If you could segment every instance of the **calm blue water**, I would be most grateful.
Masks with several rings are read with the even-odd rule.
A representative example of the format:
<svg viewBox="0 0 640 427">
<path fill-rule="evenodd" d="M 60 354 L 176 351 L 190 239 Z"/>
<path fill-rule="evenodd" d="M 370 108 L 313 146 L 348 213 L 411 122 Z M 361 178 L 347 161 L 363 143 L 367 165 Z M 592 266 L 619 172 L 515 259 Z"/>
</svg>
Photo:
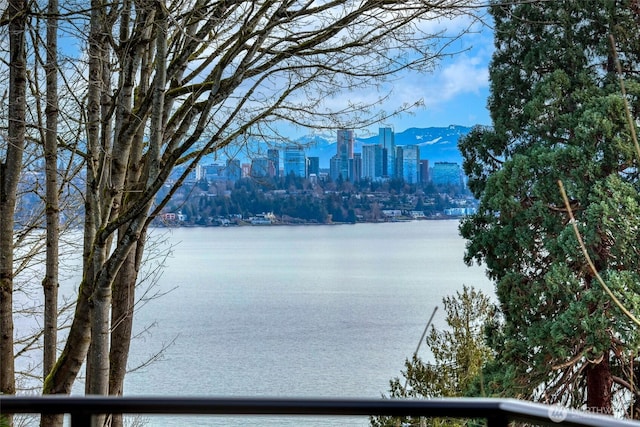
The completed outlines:
<svg viewBox="0 0 640 427">
<path fill-rule="evenodd" d="M 442 297 L 456 293 L 465 283 L 492 294 L 492 287 L 479 268 L 467 268 L 463 262 L 464 242 L 457 234 L 457 221 L 424 221 L 419 222 L 330 226 L 212 228 L 174 229 L 165 237 L 174 249 L 156 289 L 168 294 L 139 307 L 136 330 L 154 325 L 149 334 L 144 334 L 133 343 L 130 365 L 134 367 L 170 342 L 161 359 L 129 375 L 124 394 L 143 395 L 285 397 L 346 397 L 377 398 L 388 391 L 390 378 L 401 376 L 404 360 L 414 352 L 429 316 L 436 305 L 440 306 L 435 322 L 436 326 L 443 323 Z M 246 418 L 196 417 L 145 417 L 149 425 L 248 426 L 277 425 L 332 426 L 367 426 L 368 418 L 304 418 L 250 417 Z M 429 358 L 428 348 L 422 347 L 419 355 Z"/>
</svg>

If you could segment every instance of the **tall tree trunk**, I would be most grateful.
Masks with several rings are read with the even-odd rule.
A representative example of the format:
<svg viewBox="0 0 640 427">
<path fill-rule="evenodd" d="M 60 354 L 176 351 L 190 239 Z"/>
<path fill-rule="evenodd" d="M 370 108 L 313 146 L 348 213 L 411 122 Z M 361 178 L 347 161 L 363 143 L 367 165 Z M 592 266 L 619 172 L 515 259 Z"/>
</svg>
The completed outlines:
<svg viewBox="0 0 640 427">
<path fill-rule="evenodd" d="M 110 309 L 112 296 L 111 283 L 106 277 L 101 277 L 97 282 L 92 297 L 91 336 L 91 344 L 87 362 L 89 367 L 87 371 L 88 376 L 87 381 L 89 385 L 87 392 L 88 394 L 107 395 L 108 391 L 109 363 L 109 341 L 110 319 L 109 313 Z"/>
<path fill-rule="evenodd" d="M 151 206 L 151 200 L 147 205 L 144 216 L 137 217 L 143 225 L 136 243 L 119 271 L 119 277 L 114 286 L 114 292 L 112 314 L 113 329 L 112 334 L 110 385 L 110 394 L 123 394 L 123 383 L 128 358 L 133 320 L 133 305 L 135 301 L 135 287 L 145 245 L 147 225 L 146 216 Z M 158 5 L 155 11 L 156 23 L 156 45 L 157 53 L 155 70 L 156 74 L 153 89 L 153 104 L 150 125 L 149 147 L 145 164 L 145 172 L 141 177 L 139 165 L 142 159 L 140 155 L 142 146 L 134 144 L 130 154 L 127 188 L 133 190 L 138 184 L 149 185 L 150 183 L 140 183 L 140 179 L 154 180 L 159 173 L 160 151 L 162 146 L 164 125 L 163 118 L 165 99 L 167 45 L 167 18 L 166 9 Z M 112 420 L 112 426 L 119 427 L 123 425 L 121 415 L 115 415 Z M 135 197 L 125 197 L 122 204 L 130 203 L 134 205 L 137 201 Z M 143 140 L 138 138 L 137 143 Z M 150 16 L 155 15 L 150 11 Z"/>
<path fill-rule="evenodd" d="M 112 323 L 110 354 L 109 395 L 123 396 L 125 378 L 133 328 L 135 296 L 135 288 L 144 249 L 145 232 L 130 252 L 119 271 L 113 286 Z M 124 422 L 121 414 L 112 414 L 111 427 L 122 427 Z"/>
<path fill-rule="evenodd" d="M 80 284 L 73 321 L 64 348 L 51 372 L 46 378 L 43 389 L 43 394 L 69 394 L 73 384 L 84 362 L 91 363 L 87 358 L 91 341 L 91 331 L 92 315 L 95 305 L 93 295 L 98 274 L 101 270 L 104 262 L 107 243 L 104 239 L 96 244 L 97 231 L 104 222 L 104 211 L 101 207 L 100 202 L 103 195 L 101 183 L 105 178 L 101 165 L 108 153 L 100 145 L 101 114 L 100 101 L 104 84 L 103 73 L 104 45 L 104 6 L 100 0 L 92 0 L 91 5 L 90 29 L 88 37 L 89 78 L 86 105 L 85 109 L 87 118 L 86 130 L 87 140 L 87 179 L 85 201 L 83 264 L 83 278 Z M 92 378 L 87 378 L 88 388 Z"/>
<path fill-rule="evenodd" d="M 58 316 L 59 260 L 59 210 L 57 136 L 58 116 L 58 89 L 57 80 L 58 74 L 57 39 L 59 4 L 57 0 L 48 0 L 47 35 L 46 90 L 46 126 L 44 147 L 45 157 L 46 197 L 46 264 L 45 277 L 43 281 L 44 303 L 43 366 L 43 379 L 47 377 L 54 367 L 57 357 Z M 63 425 L 63 414 L 53 414 L 41 416 L 41 426 Z"/>
<path fill-rule="evenodd" d="M 120 395 L 124 394 L 124 382 L 130 350 L 134 316 L 135 290 L 146 241 L 146 226 L 119 271 L 113 286 L 111 343 L 110 354 L 109 395 Z M 139 42 L 135 48 L 127 50 L 127 55 L 121 58 L 125 69 L 130 72 L 121 73 L 120 96 L 117 105 L 115 132 L 116 138 L 121 137 L 122 126 L 131 113 L 131 104 L 136 70 L 141 66 L 138 76 L 140 85 L 138 93 L 145 93 L 148 89 L 147 85 L 152 69 L 143 58 L 148 58 L 147 45 Z M 146 145 L 144 129 L 141 127 L 134 135 L 130 149 L 126 175 L 126 193 L 122 200 L 123 210 L 136 201 L 135 190 L 145 185 L 140 182 L 141 178 L 143 152 Z M 137 5 L 136 9 L 137 21 L 146 23 L 153 20 L 154 14 L 153 8 L 144 8 Z M 111 427 L 120 427 L 124 426 L 122 414 L 112 414 Z M 131 3 L 125 2 L 122 14 L 123 23 L 129 22 Z M 130 37 L 129 28 L 123 25 L 121 29 L 120 38 L 123 44 L 127 43 Z M 153 26 L 145 24 L 144 39 L 151 38 Z M 119 234 L 126 232 L 126 227 L 120 227 Z"/>
<path fill-rule="evenodd" d="M 135 260 L 138 249 L 134 248 L 129 254 L 117 275 L 113 288 L 113 307 L 111 313 L 111 321 L 112 325 L 110 355 L 109 395 L 121 396 L 123 392 L 123 384 L 128 357 L 132 332 L 135 295 L 135 286 L 138 270 Z"/>
<path fill-rule="evenodd" d="M 0 166 L 0 237 L 0 392 L 4 394 L 15 394 L 15 370 L 13 349 L 14 345 L 13 336 L 14 332 L 13 317 L 13 240 L 14 214 L 17 201 L 17 189 L 22 167 L 22 159 L 25 145 L 26 123 L 26 60 L 25 37 L 28 7 L 26 0 L 10 0 L 8 4 L 8 16 L 12 17 L 9 26 L 10 71 L 9 82 L 8 142 L 5 161 Z M 12 424 L 12 417 L 7 415 L 9 423 Z"/>
<path fill-rule="evenodd" d="M 113 189 L 105 190 L 104 182 L 111 179 L 105 166 L 108 161 L 109 147 L 102 145 L 101 135 L 104 125 L 102 121 L 101 104 L 106 83 L 104 73 L 106 50 L 105 42 L 106 26 L 106 7 L 101 0 L 91 0 L 91 8 L 89 44 L 89 80 L 87 102 L 87 129 L 88 145 L 87 210 L 85 222 L 85 261 L 84 270 L 87 277 L 91 295 L 90 331 L 90 343 L 86 363 L 86 380 L 85 393 L 90 394 L 106 395 L 108 390 L 108 369 L 104 368 L 108 360 L 108 336 L 109 322 L 108 313 L 111 295 L 110 284 L 105 283 L 106 278 L 102 271 L 108 248 L 108 243 L 98 230 L 106 223 L 109 213 L 104 211 L 111 208 L 106 202 L 111 199 L 108 192 Z M 89 277 L 86 272 L 93 272 Z"/>
<path fill-rule="evenodd" d="M 59 205 L 57 171 L 58 165 L 57 146 L 58 100 L 57 78 L 58 62 L 57 56 L 58 0 L 49 0 L 47 24 L 47 52 L 46 75 L 46 127 L 44 148 L 45 154 L 46 196 L 46 267 L 45 278 L 43 282 L 44 294 L 44 337 L 43 376 L 46 377 L 54 366 L 57 355 L 57 311 L 59 279 L 58 274 L 59 252 Z"/>
<path fill-rule="evenodd" d="M 602 360 L 598 363 L 593 363 L 588 366 L 586 370 L 587 388 L 587 410 L 597 412 L 603 414 L 612 414 L 612 389 L 613 381 L 609 361 L 609 353 L 603 354 Z"/>
</svg>

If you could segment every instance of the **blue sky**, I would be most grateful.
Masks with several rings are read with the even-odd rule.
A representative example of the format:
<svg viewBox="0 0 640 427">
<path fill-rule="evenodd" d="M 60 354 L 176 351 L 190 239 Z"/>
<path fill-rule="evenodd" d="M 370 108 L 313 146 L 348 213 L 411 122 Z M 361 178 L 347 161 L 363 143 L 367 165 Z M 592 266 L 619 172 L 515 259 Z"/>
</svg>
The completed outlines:
<svg viewBox="0 0 640 427">
<path fill-rule="evenodd" d="M 443 59 L 432 73 L 406 77 L 394 85 L 394 93 L 407 100 L 420 96 L 424 103 L 424 107 L 416 109 L 412 114 L 407 114 L 392 119 L 389 124 L 399 131 L 412 127 L 440 127 L 452 125 L 472 126 L 478 124 L 490 126 L 491 122 L 487 106 L 489 91 L 488 67 L 493 51 L 493 39 L 492 30 L 485 26 L 476 25 L 473 32 L 461 38 L 453 48 L 464 52 Z"/>
<path fill-rule="evenodd" d="M 446 52 L 458 52 L 440 60 L 433 71 L 420 73 L 408 73 L 390 83 L 387 88 L 390 92 L 389 100 L 381 106 L 382 111 L 390 112 L 405 103 L 410 104 L 422 99 L 423 106 L 415 108 L 412 112 L 393 117 L 364 129 L 355 129 L 358 136 L 365 136 L 369 134 L 377 134 L 379 126 L 390 126 L 398 133 L 410 128 L 445 127 L 451 125 L 471 126 L 476 125 L 492 125 L 487 106 L 487 99 L 489 95 L 488 67 L 493 53 L 493 33 L 491 28 L 478 22 L 472 25 L 470 19 L 462 17 L 454 21 L 427 22 L 424 27 L 433 32 L 443 30 L 450 34 L 457 33 L 471 24 L 471 31 L 452 44 Z M 298 128 L 290 132 L 290 136 L 300 137 L 313 132 Z M 370 95 L 363 91 L 351 95 L 365 99 Z"/>
<path fill-rule="evenodd" d="M 376 134 L 379 126 L 389 126 L 400 132 L 412 127 L 424 128 L 431 127 L 444 127 L 452 125 L 472 126 L 478 124 L 490 126 L 491 122 L 486 105 L 489 93 L 488 66 L 493 50 L 493 38 L 492 29 L 478 22 L 473 24 L 468 16 L 449 21 L 425 21 L 419 25 L 425 32 L 436 33 L 441 30 L 453 35 L 472 25 L 470 31 L 449 47 L 449 52 L 460 52 L 440 60 L 433 71 L 421 73 L 409 73 L 396 80 L 386 89 L 390 91 L 389 102 L 380 107 L 388 113 L 404 103 L 411 104 L 422 99 L 423 106 L 416 108 L 410 113 L 405 113 L 359 131 L 359 135 L 368 132 Z M 77 54 L 77 46 L 68 39 L 61 41 L 62 48 L 71 50 Z M 298 128 L 289 132 L 291 137 L 298 137 L 314 132 Z M 360 93 L 365 100 L 369 94 Z"/>
</svg>

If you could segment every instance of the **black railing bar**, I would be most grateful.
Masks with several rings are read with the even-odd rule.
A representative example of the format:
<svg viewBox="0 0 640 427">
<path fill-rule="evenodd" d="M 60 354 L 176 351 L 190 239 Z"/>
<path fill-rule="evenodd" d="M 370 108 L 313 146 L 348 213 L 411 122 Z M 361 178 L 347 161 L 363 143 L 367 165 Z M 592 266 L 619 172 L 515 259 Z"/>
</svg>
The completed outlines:
<svg viewBox="0 0 640 427">
<path fill-rule="evenodd" d="M 83 413 L 71 413 L 71 422 L 70 427 L 93 427 L 96 423 L 93 422 L 93 414 Z"/>
<path fill-rule="evenodd" d="M 475 399 L 465 400 L 459 399 L 417 400 L 383 399 L 338 399 L 322 398 L 318 399 L 296 398 L 240 398 L 234 397 L 224 398 L 202 397 L 156 397 L 54 396 L 2 396 L 0 400 L 3 410 L 14 412 L 59 413 L 63 412 L 120 413 L 168 414 L 179 413 L 184 414 L 271 415 L 275 414 L 288 415 L 413 415 L 417 416 L 427 412 L 435 417 L 462 411 L 461 417 L 475 416 L 482 417 L 500 410 L 499 400 L 487 400 L 479 401 Z"/>
<path fill-rule="evenodd" d="M 204 397 L 72 396 L 0 396 L 0 411 L 4 413 L 41 413 L 50 414 L 59 413 L 82 414 L 118 413 L 127 414 L 244 415 L 280 415 L 361 416 L 413 416 L 463 418 L 506 419 L 556 426 L 640 427 L 640 423 L 586 412 L 570 411 L 558 414 L 556 408 L 546 405 L 510 399 L 472 398 L 459 398 L 416 400 L 394 399 L 334 399 L 280 398 L 220 398 Z"/>
</svg>

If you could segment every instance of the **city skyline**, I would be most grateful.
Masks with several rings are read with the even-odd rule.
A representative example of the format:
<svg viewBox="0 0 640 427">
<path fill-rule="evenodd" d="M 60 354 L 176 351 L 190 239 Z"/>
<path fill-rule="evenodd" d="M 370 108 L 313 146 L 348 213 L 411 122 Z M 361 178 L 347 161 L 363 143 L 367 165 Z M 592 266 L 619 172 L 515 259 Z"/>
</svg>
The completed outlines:
<svg viewBox="0 0 640 427">
<path fill-rule="evenodd" d="M 262 178 L 278 178 L 292 175 L 302 178 L 315 178 L 336 180 L 341 179 L 355 181 L 366 179 L 381 181 L 398 178 L 409 184 L 433 182 L 439 184 L 461 184 L 464 180 L 460 163 L 455 162 L 439 161 L 427 158 L 421 158 L 419 145 L 408 145 L 396 146 L 393 128 L 379 127 L 377 142 L 362 145 L 359 152 L 355 152 L 355 138 L 353 129 L 340 129 L 336 131 L 335 151 L 328 166 L 321 167 L 319 156 L 307 156 L 306 148 L 298 145 L 287 145 L 279 149 L 272 148 L 267 151 L 267 155 L 257 156 L 250 159 L 250 163 L 243 163 L 238 159 L 229 159 L 222 163 L 216 163 L 198 166 L 192 173 L 191 181 L 199 181 L 203 179 L 210 181 L 224 180 L 235 181 L 243 177 Z"/>
</svg>

